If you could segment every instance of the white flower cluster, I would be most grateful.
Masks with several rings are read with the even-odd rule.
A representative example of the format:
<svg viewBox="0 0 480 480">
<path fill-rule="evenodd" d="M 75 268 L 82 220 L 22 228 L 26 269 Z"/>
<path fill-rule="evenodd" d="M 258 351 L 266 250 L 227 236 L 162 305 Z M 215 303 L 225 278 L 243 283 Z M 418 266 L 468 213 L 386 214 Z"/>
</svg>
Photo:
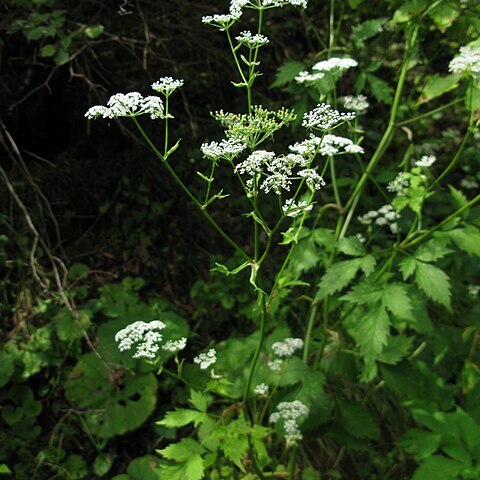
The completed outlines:
<svg viewBox="0 0 480 480">
<path fill-rule="evenodd" d="M 290 357 L 298 350 L 303 348 L 304 344 L 303 340 L 299 338 L 287 338 L 282 342 L 277 342 L 273 343 L 272 348 L 273 352 L 279 357 Z"/>
<path fill-rule="evenodd" d="M 171 352 L 177 352 L 182 350 L 186 347 L 187 339 L 188 338 L 183 337 L 178 340 L 170 340 L 166 342 L 165 343 L 162 347 L 163 350 Z"/>
<path fill-rule="evenodd" d="M 347 58 L 333 57 L 324 61 L 320 61 L 311 68 L 314 70 L 322 72 L 329 72 L 333 70 L 341 70 L 339 71 L 346 70 L 358 66 L 358 62 L 351 58 Z"/>
<path fill-rule="evenodd" d="M 131 92 L 126 94 L 119 93 L 111 96 L 107 103 L 107 107 L 98 105 L 92 107 L 85 113 L 85 117 L 89 119 L 96 119 L 100 117 L 105 118 L 132 117 L 150 113 L 151 119 L 164 118 L 164 109 L 162 99 L 155 96 L 151 96 L 143 97 L 139 92 Z"/>
<path fill-rule="evenodd" d="M 265 396 L 267 395 L 269 391 L 269 387 L 267 384 L 263 383 L 256 385 L 256 387 L 254 389 L 254 393 L 257 395 L 261 396 Z"/>
<path fill-rule="evenodd" d="M 480 78 L 480 46 L 464 46 L 460 48 L 460 54 L 451 61 L 449 65 L 449 71 L 453 73 L 471 73 L 474 78 Z"/>
<path fill-rule="evenodd" d="M 307 128 L 312 128 L 322 130 L 329 130 L 337 127 L 347 121 L 353 120 L 355 117 L 355 112 L 341 113 L 334 109 L 329 104 L 322 103 L 309 112 L 304 114 L 302 125 Z"/>
<path fill-rule="evenodd" d="M 216 362 L 216 352 L 214 349 L 210 349 L 208 352 L 199 354 L 199 355 L 194 358 L 194 363 L 199 364 L 200 368 L 200 369 L 204 370 L 208 368 Z"/>
<path fill-rule="evenodd" d="M 299 400 L 296 400 L 291 402 L 282 402 L 277 405 L 275 412 L 270 415 L 269 422 L 275 424 L 280 421 L 283 421 L 283 427 L 285 431 L 285 436 L 288 444 L 290 445 L 302 440 L 303 437 L 298 424 L 298 419 L 303 416 L 307 416 L 309 413 L 308 407 Z"/>
<path fill-rule="evenodd" d="M 473 298 L 477 298 L 479 296 L 480 290 L 480 286 L 478 285 L 468 285 L 468 288 L 467 286 L 469 296 Z"/>
<path fill-rule="evenodd" d="M 425 155 L 421 157 L 421 159 L 415 162 L 415 166 L 420 167 L 429 167 L 433 165 L 436 161 L 437 159 L 435 155 Z"/>
<path fill-rule="evenodd" d="M 387 188 L 388 191 L 397 195 L 405 195 L 410 185 L 410 174 L 406 172 L 399 172 L 395 179 L 388 183 Z"/>
<path fill-rule="evenodd" d="M 152 89 L 167 96 L 171 95 L 175 90 L 183 86 L 184 81 L 180 79 L 174 79 L 171 77 L 163 77 L 158 80 L 151 85 Z"/>
<path fill-rule="evenodd" d="M 343 97 L 343 104 L 345 109 L 354 111 L 358 113 L 362 113 L 366 111 L 369 107 L 369 103 L 366 96 L 362 95 L 356 96 L 347 96 Z"/>
<path fill-rule="evenodd" d="M 212 160 L 217 160 L 222 158 L 227 160 L 231 160 L 237 156 L 240 153 L 248 147 L 243 141 L 233 138 L 224 139 L 220 142 L 205 143 L 201 145 L 201 150 L 204 156 Z"/>
<path fill-rule="evenodd" d="M 273 372 L 280 372 L 282 369 L 283 365 L 283 361 L 280 359 L 273 359 L 275 360 L 270 360 L 267 365 Z"/>
<path fill-rule="evenodd" d="M 209 25 L 219 28 L 222 31 L 229 29 L 239 18 L 239 16 L 232 14 L 216 14 L 202 17 L 202 22 Z"/>
<path fill-rule="evenodd" d="M 381 207 L 378 211 L 372 210 L 368 212 L 362 216 L 357 217 L 358 221 L 365 225 L 370 225 L 373 223 L 379 226 L 387 225 L 390 229 L 393 234 L 396 234 L 398 230 L 397 220 L 401 215 L 397 214 L 392 206 L 388 204 Z"/>
<path fill-rule="evenodd" d="M 350 68 L 355 67 L 359 64 L 356 61 L 350 58 L 345 58 L 333 57 L 327 60 L 319 62 L 312 67 L 313 72 L 303 71 L 298 74 L 295 78 L 296 82 L 301 84 L 306 83 L 310 83 L 323 78 L 326 72 L 336 71 L 338 72 L 342 72 Z"/>
<path fill-rule="evenodd" d="M 266 177 L 259 187 L 267 193 L 273 190 L 278 195 L 284 190 L 289 191 L 293 180 L 306 178 L 307 184 L 318 190 L 326 185 L 323 179 L 314 169 L 305 169 L 298 171 L 296 175 L 294 173 L 294 168 L 302 168 L 307 165 L 307 161 L 301 154 L 291 153 L 286 155 L 276 156 L 274 152 L 263 150 L 258 150 L 253 152 L 247 157 L 245 161 L 238 163 L 234 169 L 235 173 L 247 174 L 253 177 L 262 176 Z M 252 188 L 253 184 L 253 178 L 247 181 L 247 186 Z"/>
<path fill-rule="evenodd" d="M 292 152 L 302 155 L 308 155 L 314 153 L 322 142 L 322 139 L 310 133 L 310 138 L 303 140 L 305 141 L 295 143 L 294 145 L 290 145 L 289 148 Z"/>
<path fill-rule="evenodd" d="M 349 153 L 353 154 L 357 153 L 362 154 L 364 153 L 364 149 L 360 145 L 356 145 L 353 141 L 347 138 L 328 134 L 323 137 L 319 151 L 319 153 L 324 156 L 332 156 L 341 153 Z M 343 152 L 340 150 L 343 149 Z"/>
<path fill-rule="evenodd" d="M 241 44 L 246 46 L 250 48 L 254 48 L 263 46 L 269 44 L 269 39 L 265 36 L 261 34 L 253 34 L 249 31 L 243 31 L 240 35 L 235 38 Z"/>
<path fill-rule="evenodd" d="M 297 203 L 292 199 L 287 199 L 285 203 L 282 207 L 283 212 L 286 216 L 294 218 L 298 216 L 304 212 L 311 211 L 313 208 L 313 204 L 309 204 L 305 201 L 300 201 Z"/>
<path fill-rule="evenodd" d="M 134 322 L 118 332 L 115 336 L 115 341 L 119 343 L 118 347 L 120 351 L 130 350 L 136 344 L 136 351 L 132 358 L 144 358 L 153 359 L 158 351 L 163 337 L 159 330 L 163 330 L 166 326 L 163 322 L 156 320 L 148 323 L 141 321 Z"/>
</svg>

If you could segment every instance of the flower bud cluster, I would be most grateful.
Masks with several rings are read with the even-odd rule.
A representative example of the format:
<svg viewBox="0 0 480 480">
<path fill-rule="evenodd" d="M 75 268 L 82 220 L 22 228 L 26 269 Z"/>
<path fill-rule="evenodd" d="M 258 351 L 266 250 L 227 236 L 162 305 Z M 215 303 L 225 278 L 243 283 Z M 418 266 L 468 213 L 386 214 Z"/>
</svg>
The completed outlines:
<svg viewBox="0 0 480 480">
<path fill-rule="evenodd" d="M 388 183 L 387 188 L 388 191 L 397 195 L 405 195 L 410 185 L 410 179 L 411 175 L 407 172 L 399 172 L 395 179 Z"/>
<path fill-rule="evenodd" d="M 241 44 L 246 46 L 250 48 L 254 48 L 264 46 L 269 43 L 269 39 L 265 36 L 261 34 L 253 34 L 249 31 L 243 31 L 240 35 L 235 38 Z"/>
<path fill-rule="evenodd" d="M 323 78 L 326 73 L 335 72 L 342 72 L 350 68 L 358 66 L 358 63 L 354 59 L 348 58 L 333 57 L 327 60 L 319 62 L 312 67 L 313 72 L 303 71 L 298 74 L 295 78 L 296 82 L 301 84 L 306 83 L 310 83 Z"/>
<path fill-rule="evenodd" d="M 393 234 L 397 234 L 398 228 L 397 221 L 401 214 L 397 214 L 392 206 L 388 204 L 382 206 L 379 210 L 372 210 L 368 212 L 362 216 L 357 217 L 359 222 L 365 225 L 371 225 L 372 223 L 379 226 L 388 226 Z"/>
<path fill-rule="evenodd" d="M 287 443 L 290 445 L 302 440 L 303 436 L 300 430 L 298 423 L 299 418 L 307 416 L 309 413 L 308 407 L 299 400 L 296 400 L 291 402 L 282 402 L 277 405 L 275 412 L 270 415 L 269 422 L 275 424 L 279 422 L 283 422 L 283 426 Z"/>
</svg>

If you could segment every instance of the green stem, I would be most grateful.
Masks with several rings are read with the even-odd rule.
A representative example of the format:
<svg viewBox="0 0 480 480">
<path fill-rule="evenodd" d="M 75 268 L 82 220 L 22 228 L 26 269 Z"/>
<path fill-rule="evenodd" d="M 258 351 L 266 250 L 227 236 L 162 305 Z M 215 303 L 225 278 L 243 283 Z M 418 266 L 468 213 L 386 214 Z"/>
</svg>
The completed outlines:
<svg viewBox="0 0 480 480">
<path fill-rule="evenodd" d="M 226 241 L 243 257 L 248 260 L 251 260 L 248 254 L 225 232 L 211 216 L 183 182 L 179 178 L 174 170 L 165 158 L 152 142 L 135 117 L 131 117 L 135 125 L 150 148 L 162 162 L 176 182 L 198 208 L 209 222 Z"/>
<path fill-rule="evenodd" d="M 288 480 L 294 480 L 295 478 L 296 462 L 296 458 L 298 449 L 297 445 L 292 448 L 288 467 Z"/>
<path fill-rule="evenodd" d="M 330 171 L 332 179 L 333 190 L 334 190 L 335 201 L 340 209 L 342 209 L 342 206 L 339 193 L 338 187 L 336 182 L 336 178 L 334 162 L 334 158 L 332 156 L 329 161 L 330 165 Z"/>
<path fill-rule="evenodd" d="M 164 159 L 167 159 L 168 148 L 169 134 L 169 128 L 168 130 L 169 122 L 169 98 L 168 94 L 165 98 L 165 123 L 164 144 L 164 156 L 163 154 Z"/>
<path fill-rule="evenodd" d="M 463 98 L 459 98 L 452 101 L 446 104 L 432 110 L 428 112 L 423 113 L 404 121 L 396 123 L 396 126 L 399 127 L 403 126 L 408 125 L 422 119 L 427 118 L 448 108 L 452 106 L 461 102 Z"/>
</svg>

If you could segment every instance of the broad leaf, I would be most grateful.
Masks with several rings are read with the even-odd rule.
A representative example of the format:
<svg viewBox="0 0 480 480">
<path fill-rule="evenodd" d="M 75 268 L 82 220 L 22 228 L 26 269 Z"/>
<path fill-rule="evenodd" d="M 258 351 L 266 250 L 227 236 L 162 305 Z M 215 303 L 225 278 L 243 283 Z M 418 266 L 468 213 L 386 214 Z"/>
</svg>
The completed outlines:
<svg viewBox="0 0 480 480">
<path fill-rule="evenodd" d="M 451 288 L 449 278 L 442 270 L 435 266 L 427 263 L 417 262 L 415 272 L 415 280 L 417 284 L 425 293 L 428 297 L 444 306 L 449 310 L 451 310 Z"/>
<path fill-rule="evenodd" d="M 319 292 L 320 298 L 324 298 L 326 296 L 341 290 L 351 282 L 360 268 L 362 259 L 354 259 L 343 261 L 333 264 L 327 271 L 322 278 L 319 285 L 320 289 Z"/>
<path fill-rule="evenodd" d="M 338 420 L 342 427 L 355 437 L 361 438 L 376 439 L 378 438 L 378 431 L 374 420 L 371 414 L 361 405 L 355 402 L 346 400 L 338 400 L 338 407 L 339 411 Z"/>
<path fill-rule="evenodd" d="M 422 91 L 420 97 L 418 101 L 419 104 L 429 102 L 429 101 L 442 95 L 447 92 L 457 88 L 461 76 L 457 74 L 444 77 L 437 74 L 435 74 L 429 78 Z"/>
<path fill-rule="evenodd" d="M 462 465 L 455 461 L 439 455 L 433 455 L 426 460 L 415 472 L 411 480 L 457 480 L 459 474 L 462 469 Z"/>
</svg>

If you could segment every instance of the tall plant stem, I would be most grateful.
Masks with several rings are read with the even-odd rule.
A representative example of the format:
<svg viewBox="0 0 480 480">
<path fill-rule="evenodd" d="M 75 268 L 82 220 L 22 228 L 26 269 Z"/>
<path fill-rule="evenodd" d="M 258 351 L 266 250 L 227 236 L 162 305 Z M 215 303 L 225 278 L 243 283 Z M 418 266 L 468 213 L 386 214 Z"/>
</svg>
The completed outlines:
<svg viewBox="0 0 480 480">
<path fill-rule="evenodd" d="M 388 125 L 370 161 L 345 206 L 346 211 L 350 208 L 355 201 L 356 197 L 360 195 L 367 180 L 388 147 L 392 139 L 393 133 L 395 129 L 395 123 L 406 77 L 409 62 L 412 51 L 417 39 L 419 26 L 415 26 L 407 42 L 405 52 L 392 106 Z"/>
<path fill-rule="evenodd" d="M 226 233 L 211 216 L 208 212 L 187 187 L 178 176 L 174 170 L 165 158 L 152 142 L 135 117 L 132 117 L 133 122 L 150 148 L 161 161 L 175 181 L 182 189 L 202 213 L 207 220 L 228 243 L 243 257 L 248 260 L 251 260 L 250 256 Z"/>
</svg>

